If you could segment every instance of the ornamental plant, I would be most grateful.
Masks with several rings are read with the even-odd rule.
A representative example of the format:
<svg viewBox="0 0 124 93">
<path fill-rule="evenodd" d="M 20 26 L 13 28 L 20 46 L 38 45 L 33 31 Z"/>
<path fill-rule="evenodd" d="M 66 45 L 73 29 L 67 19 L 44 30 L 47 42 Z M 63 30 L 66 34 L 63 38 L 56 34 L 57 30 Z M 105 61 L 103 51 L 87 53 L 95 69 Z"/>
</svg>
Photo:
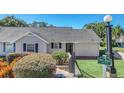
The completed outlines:
<svg viewBox="0 0 124 93">
<path fill-rule="evenodd" d="M 11 53 L 7 55 L 6 58 L 7 62 L 10 63 L 16 58 L 21 57 L 21 58 L 27 55 L 29 55 L 29 53 Z"/>
<path fill-rule="evenodd" d="M 54 77 L 54 76 L 56 69 L 56 62 L 52 57 L 50 54 L 42 54 L 38 53 L 35 53 L 25 56 L 22 58 L 16 63 L 15 64 L 13 67 L 13 71 L 15 75 L 15 77 L 20 78 L 49 78 Z"/>
<path fill-rule="evenodd" d="M 6 62 L 2 60 L 0 60 L 0 78 L 13 78 L 14 77 L 13 72 L 11 66 L 8 66 L 10 65 Z"/>
<path fill-rule="evenodd" d="M 63 65 L 68 63 L 68 60 L 67 62 L 68 57 L 69 57 L 67 53 L 63 51 L 56 51 L 52 53 L 52 57 L 56 60 L 58 65 Z"/>
<path fill-rule="evenodd" d="M 18 57 L 14 59 L 10 64 L 11 68 L 12 67 L 16 64 L 14 63 L 18 63 L 16 62 L 18 61 L 23 57 Z"/>
</svg>

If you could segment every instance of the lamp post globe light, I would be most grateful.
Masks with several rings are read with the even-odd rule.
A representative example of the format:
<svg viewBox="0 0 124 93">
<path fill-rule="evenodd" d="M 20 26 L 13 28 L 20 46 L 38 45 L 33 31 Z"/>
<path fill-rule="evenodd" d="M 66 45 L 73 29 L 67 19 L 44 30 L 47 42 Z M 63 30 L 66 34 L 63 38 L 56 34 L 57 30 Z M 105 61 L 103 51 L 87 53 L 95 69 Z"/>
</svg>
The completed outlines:
<svg viewBox="0 0 124 93">
<path fill-rule="evenodd" d="M 110 15 L 106 15 L 104 18 L 104 22 L 107 22 L 105 23 L 110 22 L 112 21 L 112 16 Z"/>
<path fill-rule="evenodd" d="M 109 71 L 109 76 L 112 77 L 117 77 L 116 72 L 116 70 L 114 64 L 114 59 L 112 49 L 112 25 L 110 23 L 112 20 L 112 16 L 110 15 L 106 15 L 104 18 L 104 22 L 106 23 L 106 27 L 107 33 L 106 32 L 107 38 L 107 55 L 111 60 L 112 61 L 111 66 L 108 66 L 107 68 L 108 73 Z"/>
</svg>

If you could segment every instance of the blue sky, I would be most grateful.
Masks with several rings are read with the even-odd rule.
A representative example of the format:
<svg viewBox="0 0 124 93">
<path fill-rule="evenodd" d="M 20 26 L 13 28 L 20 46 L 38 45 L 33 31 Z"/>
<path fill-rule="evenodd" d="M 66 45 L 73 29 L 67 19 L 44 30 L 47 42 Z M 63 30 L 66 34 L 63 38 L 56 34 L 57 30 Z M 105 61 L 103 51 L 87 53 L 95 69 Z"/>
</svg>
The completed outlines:
<svg viewBox="0 0 124 93">
<path fill-rule="evenodd" d="M 101 22 L 103 21 L 103 17 L 107 14 L 0 14 L 0 19 L 4 18 L 4 17 L 9 15 L 13 15 L 17 18 L 25 20 L 28 23 L 30 23 L 34 21 L 44 21 L 50 24 L 52 24 L 56 26 L 67 26 L 72 27 L 78 29 L 82 28 L 84 24 L 90 23 L 93 22 Z M 123 28 L 124 26 L 124 14 L 112 14 L 113 19 L 112 24 L 114 25 L 118 25 L 118 24 L 122 26 Z"/>
</svg>

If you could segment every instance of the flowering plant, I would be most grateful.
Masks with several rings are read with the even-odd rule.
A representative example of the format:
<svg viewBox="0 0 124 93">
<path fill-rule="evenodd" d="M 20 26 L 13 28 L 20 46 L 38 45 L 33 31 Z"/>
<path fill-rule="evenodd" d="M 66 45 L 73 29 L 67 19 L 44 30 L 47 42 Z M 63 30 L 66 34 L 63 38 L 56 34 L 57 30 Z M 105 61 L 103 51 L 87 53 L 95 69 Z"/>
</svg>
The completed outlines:
<svg viewBox="0 0 124 93">
<path fill-rule="evenodd" d="M 7 78 L 8 77 L 13 78 L 14 77 L 13 72 L 11 66 L 8 66 L 10 65 L 6 62 L 2 60 L 0 60 L 0 78 Z"/>
</svg>

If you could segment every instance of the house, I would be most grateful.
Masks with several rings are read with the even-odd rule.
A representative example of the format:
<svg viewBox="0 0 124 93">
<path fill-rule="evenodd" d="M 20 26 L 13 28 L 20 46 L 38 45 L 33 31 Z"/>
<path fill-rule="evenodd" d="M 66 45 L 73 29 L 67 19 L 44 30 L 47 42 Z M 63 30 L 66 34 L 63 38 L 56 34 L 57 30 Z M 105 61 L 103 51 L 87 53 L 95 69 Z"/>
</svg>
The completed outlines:
<svg viewBox="0 0 124 93">
<path fill-rule="evenodd" d="M 28 52 L 36 52 L 51 53 L 54 51 L 62 51 L 71 52 L 69 53 L 75 52 L 75 55 L 78 57 L 94 57 L 99 56 L 99 50 L 100 40 L 98 36 L 91 30 L 85 29 L 74 29 L 70 27 L 45 27 L 47 28 L 40 27 L 42 28 L 36 27 L 0 27 L 0 54 L 7 54 L 13 52 L 19 53 Z"/>
<path fill-rule="evenodd" d="M 117 47 L 119 47 L 124 48 L 124 36 L 119 36 L 121 37 L 116 40 Z"/>
</svg>

